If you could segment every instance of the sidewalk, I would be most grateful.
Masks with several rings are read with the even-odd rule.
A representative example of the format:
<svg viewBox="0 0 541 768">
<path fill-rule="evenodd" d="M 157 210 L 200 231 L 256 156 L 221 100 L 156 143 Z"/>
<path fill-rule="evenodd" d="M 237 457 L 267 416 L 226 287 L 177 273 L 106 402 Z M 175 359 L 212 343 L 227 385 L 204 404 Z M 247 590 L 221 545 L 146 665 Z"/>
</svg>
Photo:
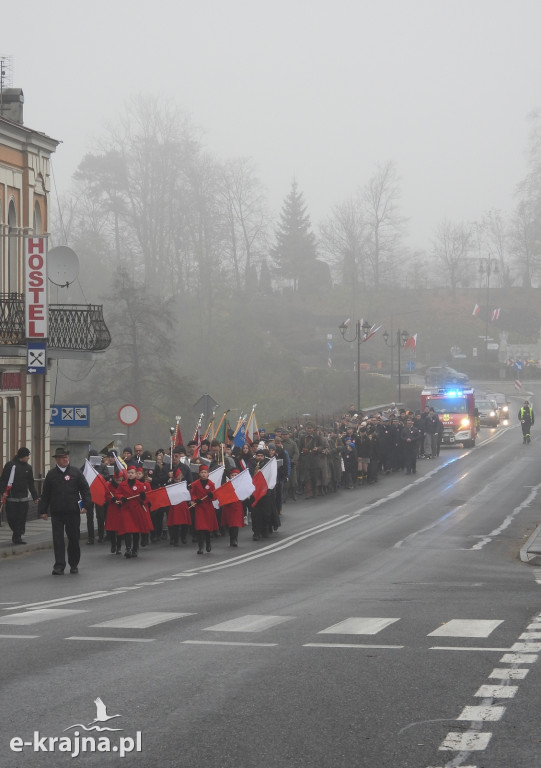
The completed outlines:
<svg viewBox="0 0 541 768">
<path fill-rule="evenodd" d="M 22 539 L 27 543 L 24 545 L 16 545 L 12 544 L 12 532 L 4 518 L 0 527 L 0 559 L 22 554 L 41 549 L 47 549 L 52 547 L 52 536 L 50 520 L 37 519 L 33 518 L 28 520 L 26 524 L 26 531 Z"/>
</svg>

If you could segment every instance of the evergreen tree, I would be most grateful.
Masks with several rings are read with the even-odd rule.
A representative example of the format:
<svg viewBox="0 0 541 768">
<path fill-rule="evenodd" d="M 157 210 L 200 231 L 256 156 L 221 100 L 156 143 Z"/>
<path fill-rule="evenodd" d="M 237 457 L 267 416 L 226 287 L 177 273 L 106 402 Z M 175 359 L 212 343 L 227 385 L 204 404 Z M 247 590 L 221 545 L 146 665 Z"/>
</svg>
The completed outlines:
<svg viewBox="0 0 541 768">
<path fill-rule="evenodd" d="M 317 257 L 316 248 L 316 240 L 311 228 L 310 218 L 307 213 L 302 193 L 298 191 L 297 180 L 293 180 L 290 192 L 283 205 L 275 235 L 276 243 L 271 252 L 278 264 L 283 277 L 293 280 L 293 290 L 298 292 L 300 275 L 312 266 Z"/>
</svg>

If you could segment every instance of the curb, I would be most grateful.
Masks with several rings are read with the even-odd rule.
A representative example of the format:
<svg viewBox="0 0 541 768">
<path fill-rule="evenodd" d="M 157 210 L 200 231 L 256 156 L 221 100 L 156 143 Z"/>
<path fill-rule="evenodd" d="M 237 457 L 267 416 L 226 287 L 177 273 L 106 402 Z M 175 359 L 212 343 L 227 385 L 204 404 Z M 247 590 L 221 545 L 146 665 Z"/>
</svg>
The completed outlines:
<svg viewBox="0 0 541 768">
<path fill-rule="evenodd" d="M 520 560 L 528 564 L 537 565 L 541 564 L 541 524 L 539 524 L 520 550 Z"/>
</svg>

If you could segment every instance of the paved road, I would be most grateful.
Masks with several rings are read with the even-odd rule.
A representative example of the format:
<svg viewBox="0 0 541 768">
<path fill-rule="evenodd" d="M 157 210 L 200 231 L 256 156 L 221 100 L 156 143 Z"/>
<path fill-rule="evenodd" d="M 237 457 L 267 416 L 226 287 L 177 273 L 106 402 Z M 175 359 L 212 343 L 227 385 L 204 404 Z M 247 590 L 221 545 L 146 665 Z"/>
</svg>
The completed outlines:
<svg viewBox="0 0 541 768">
<path fill-rule="evenodd" d="M 35 729 L 43 736 L 75 739 L 74 733 L 112 738 L 107 746 L 129 748 L 140 731 L 141 749 L 124 758 L 142 766 L 183 766 L 283 768 L 293 766 L 391 768 L 459 766 L 530 768 L 541 764 L 539 653 L 541 646 L 541 570 L 519 562 L 518 550 L 539 520 L 539 467 L 541 440 L 524 448 L 518 428 L 483 430 L 484 444 L 471 451 L 446 450 L 439 461 L 424 463 L 414 484 L 394 475 L 373 487 L 285 507 L 284 525 L 273 541 L 253 543 L 245 531 L 239 550 L 230 550 L 221 539 L 205 558 L 166 546 L 149 549 L 133 562 L 109 554 L 104 547 L 85 548 L 79 576 L 50 577 L 51 552 L 36 552 L 1 563 L 3 605 L 0 617 L 3 707 L 0 766 L 49 766 L 74 759 L 65 754 L 38 752 L 28 745 L 18 754 L 9 749 L 11 738 L 32 741 Z M 116 718 L 96 723 L 123 731 L 82 731 L 103 712 L 98 696 Z M 121 755 L 117 752 L 85 755 L 85 766 L 117 763 Z"/>
</svg>

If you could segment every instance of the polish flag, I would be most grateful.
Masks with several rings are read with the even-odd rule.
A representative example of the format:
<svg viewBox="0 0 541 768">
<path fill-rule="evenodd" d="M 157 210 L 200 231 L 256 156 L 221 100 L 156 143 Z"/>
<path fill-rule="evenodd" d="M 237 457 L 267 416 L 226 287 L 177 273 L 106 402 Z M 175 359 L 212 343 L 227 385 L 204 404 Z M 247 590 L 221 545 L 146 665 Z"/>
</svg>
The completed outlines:
<svg viewBox="0 0 541 768">
<path fill-rule="evenodd" d="M 88 460 L 85 460 L 85 464 L 83 470 L 83 474 L 89 486 L 92 500 L 97 506 L 104 506 L 105 502 L 112 497 L 112 495 L 107 482 L 103 476 L 98 473 Z"/>
<path fill-rule="evenodd" d="M 13 485 L 15 472 L 15 464 L 13 464 L 9 475 L 7 486 L 3 495 L 2 500 L 2 504 L 5 504 L 6 501 L 10 490 Z"/>
<path fill-rule="evenodd" d="M 256 490 L 252 478 L 247 468 L 215 490 L 214 496 L 218 501 L 220 506 L 238 501 L 242 501 L 248 498 Z"/>
<path fill-rule="evenodd" d="M 186 481 L 176 483 L 146 492 L 146 498 L 152 505 L 153 509 L 158 509 L 178 504 L 182 502 L 191 500 L 191 494 L 187 487 Z"/>
<path fill-rule="evenodd" d="M 208 479 L 214 483 L 215 489 L 221 487 L 222 483 L 224 470 L 224 466 L 220 464 L 220 466 L 210 472 Z M 218 501 L 213 500 L 213 505 L 217 510 L 220 505 Z"/>
<path fill-rule="evenodd" d="M 497 308 L 493 310 L 492 309 L 491 320 L 493 322 L 499 319 L 501 308 Z"/>
<path fill-rule="evenodd" d="M 480 310 L 480 306 L 477 304 L 475 304 L 472 313 L 473 316 L 477 316 L 479 314 Z"/>
<path fill-rule="evenodd" d="M 253 483 L 255 487 L 255 491 L 253 492 L 254 500 L 252 506 L 266 494 L 268 490 L 272 490 L 275 486 L 277 481 L 277 462 L 275 457 L 272 457 L 253 477 Z"/>
</svg>

